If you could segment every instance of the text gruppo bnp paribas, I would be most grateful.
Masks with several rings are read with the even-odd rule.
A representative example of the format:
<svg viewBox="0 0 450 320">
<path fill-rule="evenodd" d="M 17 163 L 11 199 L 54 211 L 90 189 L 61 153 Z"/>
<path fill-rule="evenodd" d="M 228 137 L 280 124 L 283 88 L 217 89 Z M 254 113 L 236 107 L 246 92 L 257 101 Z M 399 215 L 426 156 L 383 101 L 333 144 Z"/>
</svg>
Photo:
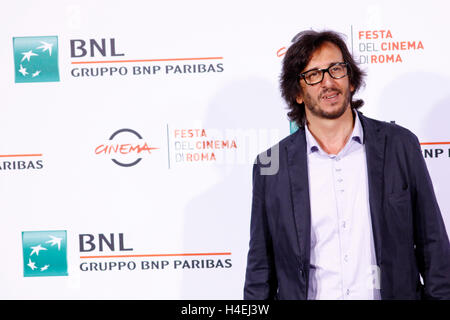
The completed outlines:
<svg viewBox="0 0 450 320">
<path fill-rule="evenodd" d="M 72 67 L 70 73 L 72 77 L 77 78 L 104 77 L 142 76 L 174 75 L 220 73 L 224 71 L 223 57 L 178 57 L 158 59 L 130 59 L 118 46 L 115 38 L 103 38 L 99 39 L 70 39 L 70 54 L 74 67 Z"/>
<path fill-rule="evenodd" d="M 117 77 L 130 75 L 135 76 L 162 75 L 163 74 L 169 75 L 186 74 L 194 74 L 217 73 L 223 72 L 223 63 L 215 63 L 217 64 L 210 63 L 208 64 L 200 63 L 194 64 L 156 64 L 148 65 L 126 66 L 113 66 L 91 67 L 76 67 L 71 70 L 71 75 L 74 77 L 112 77 L 116 76 Z"/>
<path fill-rule="evenodd" d="M 99 234 L 79 234 L 79 242 L 81 258 L 79 269 L 84 272 L 121 271 L 141 271 L 145 270 L 152 271 L 170 270 L 227 269 L 232 268 L 231 252 L 211 253 L 147 254 L 134 254 L 134 248 L 125 243 L 125 237 L 124 233 L 113 233 L 105 234 L 101 233 Z"/>
</svg>

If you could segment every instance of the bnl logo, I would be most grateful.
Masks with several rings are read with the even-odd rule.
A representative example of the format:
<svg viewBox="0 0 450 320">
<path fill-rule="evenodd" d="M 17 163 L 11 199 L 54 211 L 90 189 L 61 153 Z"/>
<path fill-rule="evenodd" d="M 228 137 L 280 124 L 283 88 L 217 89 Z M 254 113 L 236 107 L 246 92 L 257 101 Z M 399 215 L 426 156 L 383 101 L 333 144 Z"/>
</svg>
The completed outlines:
<svg viewBox="0 0 450 320">
<path fill-rule="evenodd" d="M 22 232 L 23 257 L 24 265 L 24 277 L 49 276 L 67 276 L 67 242 L 66 231 L 32 231 L 28 232 Z"/>
<path fill-rule="evenodd" d="M 13 40 L 14 60 L 15 72 L 15 83 L 40 82 L 55 82 L 60 80 L 59 76 L 58 59 L 58 36 L 44 36 L 42 37 L 14 37 Z"/>
</svg>

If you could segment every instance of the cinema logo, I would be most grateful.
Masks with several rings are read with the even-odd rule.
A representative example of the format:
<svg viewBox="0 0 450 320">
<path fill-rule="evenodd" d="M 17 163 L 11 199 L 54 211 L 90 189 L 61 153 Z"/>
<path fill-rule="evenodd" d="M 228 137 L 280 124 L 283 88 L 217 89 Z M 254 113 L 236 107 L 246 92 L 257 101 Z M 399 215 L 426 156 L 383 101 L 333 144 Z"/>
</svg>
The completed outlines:
<svg viewBox="0 0 450 320">
<path fill-rule="evenodd" d="M 408 53 L 417 52 L 422 52 L 425 48 L 423 42 L 420 40 L 413 40 L 397 38 L 394 32 L 389 29 L 384 30 L 366 30 L 366 29 L 354 31 L 352 26 L 351 33 L 352 44 L 351 42 L 352 53 L 357 53 L 356 58 L 360 64 L 385 64 L 400 63 L 404 62 L 405 57 Z M 286 53 L 288 47 L 282 47 L 276 51 L 277 57 L 283 57 Z"/>
<path fill-rule="evenodd" d="M 450 142 L 422 142 L 421 144 L 420 142 L 422 149 L 422 153 L 425 159 L 427 159 L 450 158 Z"/>
<path fill-rule="evenodd" d="M 136 254 L 130 244 L 126 242 L 124 233 L 111 233 L 109 234 L 79 234 L 80 261 L 80 271 L 85 272 L 131 271 L 152 271 L 198 269 L 228 269 L 232 267 L 231 252 L 197 253 L 170 253 Z"/>
<path fill-rule="evenodd" d="M 223 162 L 224 154 L 226 152 L 235 152 L 238 148 L 238 144 L 235 137 L 233 138 L 223 138 L 223 137 L 218 130 L 199 128 L 175 128 L 170 130 L 168 125 L 169 145 L 171 157 L 174 164 L 189 163 L 212 163 Z"/>
<path fill-rule="evenodd" d="M 415 52 L 420 52 L 424 50 L 424 45 L 421 40 L 413 39 L 405 39 L 397 38 L 394 32 L 389 29 L 385 30 L 357 30 L 355 35 L 351 38 L 357 39 L 356 43 L 353 47 L 358 53 L 359 59 L 359 63 L 364 64 L 373 64 L 400 63 L 404 62 L 405 56 L 409 53 Z"/>
<path fill-rule="evenodd" d="M 98 145 L 95 149 L 95 154 L 101 156 L 106 156 L 111 158 L 112 162 L 121 167 L 131 167 L 137 165 L 143 158 L 143 157 L 151 155 L 153 151 L 160 148 L 150 147 L 140 134 L 134 130 L 128 128 L 124 128 L 116 131 L 110 136 L 108 142 Z"/>
<path fill-rule="evenodd" d="M 167 125 L 169 160 L 169 169 L 177 167 L 200 166 L 214 165 L 215 166 L 223 165 L 234 166 L 242 165 L 246 166 L 254 162 L 258 154 L 272 146 L 274 146 L 269 153 L 265 152 L 260 158 L 265 167 L 262 173 L 264 175 L 272 175 L 277 173 L 279 168 L 279 152 L 277 144 L 281 136 L 279 128 L 260 128 L 256 129 L 250 128 L 206 128 L 191 126 L 171 126 Z"/>
<path fill-rule="evenodd" d="M 170 75 L 207 74 L 224 72 L 223 57 L 199 57 L 177 58 L 145 59 L 128 59 L 123 49 L 119 49 L 115 38 L 102 38 L 100 39 L 74 39 L 70 40 L 70 50 L 71 64 L 75 66 L 70 71 L 72 77 L 77 78 L 84 78 L 138 76 L 143 77 L 149 76 Z"/>
<path fill-rule="evenodd" d="M 43 160 L 43 154 L 4 154 L 0 156 L 0 171 L 34 171 L 42 169 L 44 165 Z"/>
</svg>

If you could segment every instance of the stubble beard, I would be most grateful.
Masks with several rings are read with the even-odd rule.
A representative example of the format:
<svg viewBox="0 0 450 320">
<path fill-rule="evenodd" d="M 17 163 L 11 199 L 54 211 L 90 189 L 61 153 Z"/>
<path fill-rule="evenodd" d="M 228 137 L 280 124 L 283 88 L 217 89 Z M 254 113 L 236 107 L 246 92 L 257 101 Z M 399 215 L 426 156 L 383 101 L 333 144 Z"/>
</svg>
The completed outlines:
<svg viewBox="0 0 450 320">
<path fill-rule="evenodd" d="M 320 102 L 314 101 L 311 96 L 307 93 L 305 94 L 304 103 L 308 109 L 314 116 L 325 119 L 337 119 L 343 115 L 350 104 L 350 90 L 346 90 L 344 96 L 344 100 L 341 106 L 334 110 L 329 112 L 320 107 Z M 320 94 L 317 101 L 321 101 L 322 96 L 326 93 L 330 91 L 334 91 L 342 94 L 341 90 L 334 88 Z"/>
</svg>

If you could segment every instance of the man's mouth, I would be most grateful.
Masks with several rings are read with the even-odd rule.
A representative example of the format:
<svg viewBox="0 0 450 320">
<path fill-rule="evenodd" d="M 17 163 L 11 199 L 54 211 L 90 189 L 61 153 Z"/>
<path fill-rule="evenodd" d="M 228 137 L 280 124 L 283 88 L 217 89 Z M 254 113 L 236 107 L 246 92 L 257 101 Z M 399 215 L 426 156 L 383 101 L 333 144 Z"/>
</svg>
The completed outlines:
<svg viewBox="0 0 450 320">
<path fill-rule="evenodd" d="M 338 94 L 339 93 L 335 93 L 335 94 L 327 96 L 325 96 L 325 99 L 331 99 L 337 96 Z"/>
<path fill-rule="evenodd" d="M 322 95 L 322 99 L 326 100 L 327 101 L 332 101 L 336 100 L 339 94 L 340 93 L 335 91 L 333 92 L 332 92 L 325 94 Z"/>
</svg>

